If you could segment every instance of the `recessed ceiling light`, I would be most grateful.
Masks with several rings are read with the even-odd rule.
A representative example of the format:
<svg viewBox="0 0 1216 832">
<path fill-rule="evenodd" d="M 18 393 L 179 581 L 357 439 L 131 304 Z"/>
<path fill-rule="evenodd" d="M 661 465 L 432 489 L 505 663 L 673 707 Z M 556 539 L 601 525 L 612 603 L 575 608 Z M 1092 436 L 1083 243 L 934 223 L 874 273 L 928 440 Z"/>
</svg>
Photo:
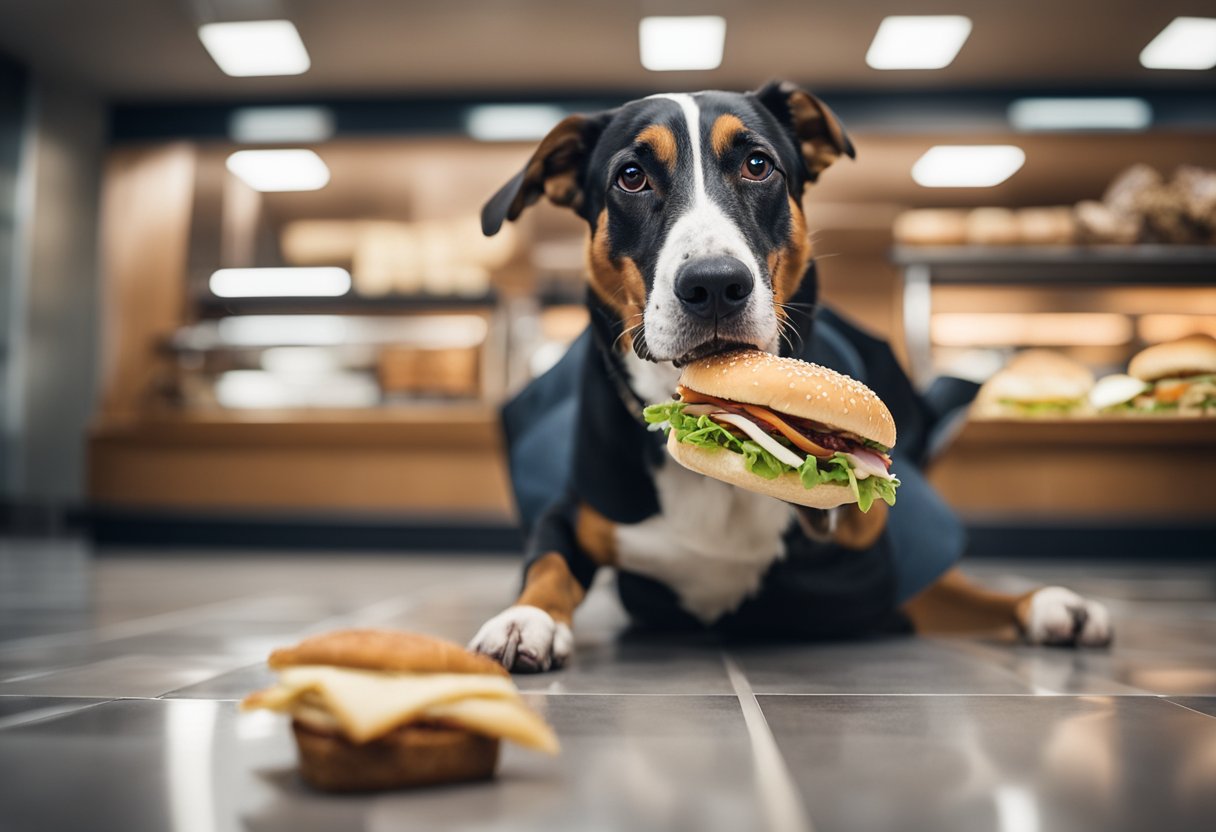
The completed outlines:
<svg viewBox="0 0 1216 832">
<path fill-rule="evenodd" d="M 271 143 L 305 143 L 322 142 L 332 137 L 334 130 L 334 114 L 329 108 L 312 106 L 269 106 L 265 107 L 243 107 L 234 111 L 229 120 L 229 134 L 233 141 L 240 144 Z"/>
<path fill-rule="evenodd" d="M 883 19 L 867 52 L 866 61 L 870 67 L 882 70 L 943 69 L 953 61 L 971 32 L 972 22 L 968 17 L 959 15 L 924 15 L 920 16 L 889 16 Z"/>
<path fill-rule="evenodd" d="M 209 54 L 224 73 L 237 77 L 295 75 L 306 72 L 310 66 L 309 56 L 295 26 L 288 20 L 264 20 L 260 21 L 227 22 L 205 24 L 199 28 L 199 37 Z"/>
<path fill-rule="evenodd" d="M 992 187 L 1006 180 L 1022 167 L 1026 157 L 1021 148 L 1010 145 L 940 145 L 930 148 L 912 167 L 912 177 L 920 185 L 926 187 Z"/>
<path fill-rule="evenodd" d="M 639 24 L 639 39 L 641 62 L 646 69 L 654 71 L 691 70 L 711 70 L 719 67 L 722 61 L 726 28 L 725 18 L 718 16 L 652 16 L 642 18 Z"/>
<path fill-rule="evenodd" d="M 317 190 L 329 183 L 330 173 L 324 162 L 314 151 L 306 149 L 277 149 L 273 150 L 241 150 L 230 155 L 226 161 L 227 169 L 255 190 L 266 192 L 301 191 Z"/>
<path fill-rule="evenodd" d="M 1014 101 L 1007 112 L 1012 126 L 1019 131 L 1110 130 L 1143 130 L 1152 123 L 1152 109 L 1148 102 L 1141 98 L 1121 97 L 1117 98 L 1025 98 Z"/>
<path fill-rule="evenodd" d="M 483 141 L 523 141 L 541 139 L 567 114 L 561 107 L 548 105 L 484 105 L 471 108 L 466 115 L 466 129 L 473 138 Z"/>
<path fill-rule="evenodd" d="M 1154 69 L 1207 70 L 1216 67 L 1216 18 L 1186 17 L 1176 17 L 1143 49 L 1139 57 L 1143 67 Z"/>
<path fill-rule="evenodd" d="M 351 276 L 345 269 L 334 267 L 311 267 L 301 268 L 289 267 L 285 268 L 235 268 L 221 269 L 211 274 L 208 287 L 215 296 L 225 298 L 270 297 L 338 297 L 346 294 L 351 288 Z"/>
</svg>

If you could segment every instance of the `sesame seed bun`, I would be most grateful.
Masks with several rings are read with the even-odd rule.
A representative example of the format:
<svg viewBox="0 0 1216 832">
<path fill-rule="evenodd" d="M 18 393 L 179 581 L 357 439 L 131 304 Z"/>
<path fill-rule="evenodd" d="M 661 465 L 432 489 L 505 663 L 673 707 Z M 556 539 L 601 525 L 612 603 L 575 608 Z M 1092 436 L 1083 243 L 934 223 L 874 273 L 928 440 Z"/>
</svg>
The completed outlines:
<svg viewBox="0 0 1216 832">
<path fill-rule="evenodd" d="M 1185 338 L 1152 346 L 1142 351 L 1131 360 L 1128 369 L 1129 375 L 1151 382 L 1165 378 L 1182 377 L 1197 375 L 1216 374 L 1216 339 L 1206 334 L 1196 334 Z"/>
<path fill-rule="evenodd" d="M 766 407 L 776 412 L 814 421 L 841 432 L 847 432 L 890 448 L 896 443 L 896 425 L 886 405 L 865 385 L 849 377 L 818 365 L 791 358 L 783 358 L 752 349 L 711 356 L 695 361 L 684 368 L 679 384 L 699 393 L 736 402 Z M 755 475 L 744 472 L 751 480 Z"/>
<path fill-rule="evenodd" d="M 797 473 L 789 472 L 771 480 L 760 477 L 746 469 L 743 455 L 724 449 L 710 449 L 679 442 L 674 431 L 668 435 L 667 450 L 673 459 L 686 468 L 709 477 L 787 502 L 814 508 L 826 509 L 856 502 L 851 489 L 845 486 L 833 484 L 822 484 L 810 489 L 804 487 Z"/>
<path fill-rule="evenodd" d="M 268 663 L 271 668 L 278 669 L 295 665 L 324 665 L 374 671 L 416 673 L 440 673 L 509 675 L 502 665 L 485 656 L 467 651 L 464 647 L 448 641 L 420 634 L 386 630 L 352 629 L 331 632 L 310 637 L 292 647 L 277 649 L 270 655 Z"/>
<path fill-rule="evenodd" d="M 1046 350 L 1026 350 L 1013 358 L 1006 367 L 992 376 L 983 386 L 977 398 L 979 405 L 1005 401 L 1023 404 L 1058 403 L 1063 404 L 1079 402 L 1085 398 L 1094 383 L 1094 376 L 1088 368 L 1062 354 Z"/>
</svg>

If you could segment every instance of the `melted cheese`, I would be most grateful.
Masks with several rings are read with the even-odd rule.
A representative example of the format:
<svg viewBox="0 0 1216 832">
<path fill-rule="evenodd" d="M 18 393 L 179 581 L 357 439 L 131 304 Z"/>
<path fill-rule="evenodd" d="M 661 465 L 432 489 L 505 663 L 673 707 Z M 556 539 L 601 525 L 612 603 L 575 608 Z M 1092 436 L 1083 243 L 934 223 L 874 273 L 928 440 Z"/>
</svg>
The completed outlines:
<svg viewBox="0 0 1216 832">
<path fill-rule="evenodd" d="M 524 704 L 510 678 L 494 675 L 460 674 L 393 674 L 326 666 L 297 666 L 283 669 L 275 686 L 253 694 L 242 703 L 245 708 L 262 708 L 289 713 L 311 724 L 324 725 L 329 716 L 349 739 L 360 744 L 380 737 L 403 725 L 419 721 L 438 721 L 553 753 L 557 751 L 557 741 L 550 728 Z"/>
</svg>

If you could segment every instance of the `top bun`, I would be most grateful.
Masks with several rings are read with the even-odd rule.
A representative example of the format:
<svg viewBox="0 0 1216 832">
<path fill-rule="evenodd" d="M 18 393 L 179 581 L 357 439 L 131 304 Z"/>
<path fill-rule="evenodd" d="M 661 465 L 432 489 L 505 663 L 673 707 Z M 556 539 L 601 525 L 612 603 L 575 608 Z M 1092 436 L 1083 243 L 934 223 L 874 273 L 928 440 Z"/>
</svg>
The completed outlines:
<svg viewBox="0 0 1216 832">
<path fill-rule="evenodd" d="M 268 664 L 273 670 L 298 665 L 324 665 L 376 671 L 415 673 L 440 673 L 509 675 L 503 666 L 485 656 L 472 653 L 455 643 L 424 635 L 391 630 L 353 629 L 332 632 L 309 637 L 292 647 L 277 649 L 269 657 Z"/>
<path fill-rule="evenodd" d="M 980 404 L 1001 400 L 1025 403 L 1075 402 L 1084 398 L 1094 384 L 1094 376 L 1088 368 L 1060 353 L 1048 350 L 1031 349 L 1021 352 L 1012 358 L 1006 367 L 991 377 L 983 386 L 977 400 Z"/>
<path fill-rule="evenodd" d="M 1129 374 L 1146 381 L 1154 381 L 1165 378 L 1216 373 L 1216 339 L 1206 334 L 1196 334 L 1185 338 L 1148 347 L 1133 358 L 1128 367 Z"/>
<path fill-rule="evenodd" d="M 896 425 L 887 407 L 868 387 L 849 377 L 818 365 L 791 358 L 784 358 L 754 350 L 743 350 L 710 356 L 693 362 L 684 368 L 680 383 L 697 392 L 731 401 L 762 406 L 778 412 L 810 420 L 878 443 L 890 449 L 896 443 Z"/>
</svg>

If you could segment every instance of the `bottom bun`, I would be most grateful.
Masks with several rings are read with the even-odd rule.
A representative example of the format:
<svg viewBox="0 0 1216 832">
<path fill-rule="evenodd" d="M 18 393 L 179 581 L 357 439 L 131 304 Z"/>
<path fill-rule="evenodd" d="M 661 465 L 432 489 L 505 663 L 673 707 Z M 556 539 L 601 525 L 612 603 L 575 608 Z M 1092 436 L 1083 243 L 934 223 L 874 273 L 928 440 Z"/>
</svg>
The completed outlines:
<svg viewBox="0 0 1216 832">
<path fill-rule="evenodd" d="M 498 757 L 499 740 L 453 728 L 424 726 L 408 726 L 365 744 L 355 744 L 338 734 L 316 730 L 293 720 L 293 730 L 299 751 L 300 771 L 304 780 L 315 789 L 334 792 L 377 791 L 487 779 L 493 776 Z"/>
<path fill-rule="evenodd" d="M 776 498 L 788 502 L 813 508 L 826 509 L 856 502 L 852 489 L 846 486 L 831 484 L 822 484 L 810 489 L 804 487 L 797 473 L 787 472 L 772 480 L 766 479 L 747 470 L 741 454 L 725 449 L 706 449 L 695 445 L 679 442 L 673 430 L 669 435 L 667 449 L 672 458 L 685 468 L 744 489 Z"/>
</svg>

